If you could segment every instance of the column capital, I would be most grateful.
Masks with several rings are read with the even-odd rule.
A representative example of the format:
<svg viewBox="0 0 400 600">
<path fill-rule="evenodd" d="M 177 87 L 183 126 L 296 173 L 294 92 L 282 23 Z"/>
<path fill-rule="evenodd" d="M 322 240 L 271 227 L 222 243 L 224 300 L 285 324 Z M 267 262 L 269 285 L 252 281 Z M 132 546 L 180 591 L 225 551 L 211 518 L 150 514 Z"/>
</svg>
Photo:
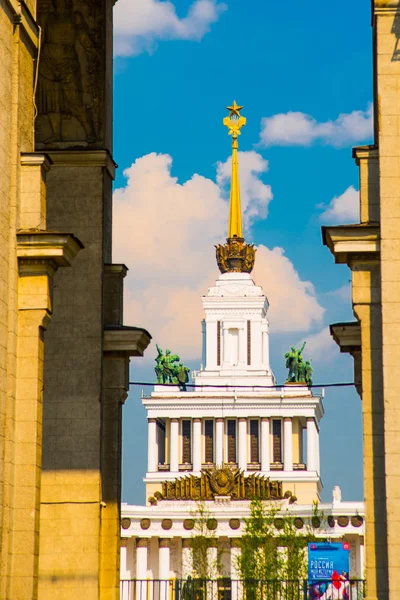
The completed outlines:
<svg viewBox="0 0 400 600">
<path fill-rule="evenodd" d="M 293 417 L 284 417 L 284 422 L 292 422 Z"/>
<path fill-rule="evenodd" d="M 373 9 L 375 15 L 380 14 L 385 15 L 394 15 L 400 12 L 399 0 L 373 0 Z"/>
<path fill-rule="evenodd" d="M 191 539 L 189 538 L 183 538 L 182 541 L 182 548 L 190 548 L 192 547 L 191 543 Z"/>
<path fill-rule="evenodd" d="M 179 423 L 179 418 L 172 418 L 170 419 L 171 423 Z"/>
<path fill-rule="evenodd" d="M 225 419 L 221 417 L 217 417 L 219 418 L 216 418 L 216 422 L 220 423 L 225 421 Z"/>
<path fill-rule="evenodd" d="M 73 260 L 80 250 L 84 248 L 83 244 L 71 233 L 65 233 L 42 231 L 20 230 L 17 234 L 17 256 L 20 265 L 32 265 L 35 273 L 35 266 L 39 261 L 48 262 L 52 262 L 56 267 L 71 266 Z"/>
<path fill-rule="evenodd" d="M 315 418 L 313 417 L 307 417 L 306 421 L 309 422 L 315 422 Z"/>
<path fill-rule="evenodd" d="M 171 540 L 170 538 L 159 538 L 158 542 L 159 548 L 170 548 L 170 544 Z"/>
<path fill-rule="evenodd" d="M 201 418 L 195 417 L 197 418 L 193 418 L 193 422 L 196 423 L 201 423 Z"/>
<path fill-rule="evenodd" d="M 153 418 L 148 418 L 148 423 L 156 423 L 157 421 L 157 419 Z"/>
<path fill-rule="evenodd" d="M 247 418 L 245 417 L 239 417 L 238 421 L 241 422 L 247 422 Z"/>
<path fill-rule="evenodd" d="M 55 166 L 74 167 L 98 167 L 104 169 L 114 181 L 115 177 L 115 170 L 116 164 L 108 150 L 96 150 L 88 151 L 87 149 L 81 150 L 71 150 L 64 149 L 60 150 L 54 150 L 46 153 L 50 158 L 52 162 Z"/>
<path fill-rule="evenodd" d="M 268 417 L 262 417 L 261 420 L 261 422 L 268 422 L 268 423 L 270 422 L 270 418 Z"/>
<path fill-rule="evenodd" d="M 239 538 L 231 538 L 230 541 L 230 547 L 233 548 L 240 548 L 241 544 L 241 539 Z"/>
<path fill-rule="evenodd" d="M 136 548 L 147 548 L 148 546 L 148 538 L 136 538 Z"/>
</svg>

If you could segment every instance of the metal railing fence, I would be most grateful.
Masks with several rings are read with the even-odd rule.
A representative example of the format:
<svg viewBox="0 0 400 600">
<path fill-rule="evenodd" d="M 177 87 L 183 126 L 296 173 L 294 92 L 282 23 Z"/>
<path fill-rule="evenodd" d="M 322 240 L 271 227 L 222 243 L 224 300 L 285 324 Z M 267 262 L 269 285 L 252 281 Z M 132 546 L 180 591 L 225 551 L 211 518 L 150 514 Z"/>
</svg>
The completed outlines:
<svg viewBox="0 0 400 600">
<path fill-rule="evenodd" d="M 310 582 L 306 580 L 232 580 L 228 578 L 223 578 L 215 580 L 189 579 L 183 580 L 179 579 L 163 580 L 120 580 L 121 600 L 361 600 L 366 598 L 365 580 L 327 581 Z"/>
</svg>

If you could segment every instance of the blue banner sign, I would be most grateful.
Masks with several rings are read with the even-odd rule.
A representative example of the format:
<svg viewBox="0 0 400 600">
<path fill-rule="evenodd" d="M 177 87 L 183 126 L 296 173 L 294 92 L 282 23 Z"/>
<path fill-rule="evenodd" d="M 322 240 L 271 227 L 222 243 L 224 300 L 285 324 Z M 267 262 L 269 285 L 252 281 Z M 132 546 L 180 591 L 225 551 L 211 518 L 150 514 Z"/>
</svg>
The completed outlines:
<svg viewBox="0 0 400 600">
<path fill-rule="evenodd" d="M 320 542 L 308 543 L 308 577 L 309 581 L 327 580 L 331 580 L 341 576 L 347 579 L 349 578 L 350 548 L 348 542 L 332 543 Z"/>
<path fill-rule="evenodd" d="M 333 599 L 338 600 L 349 600 L 350 595 L 349 576 L 350 554 L 350 547 L 348 542 L 332 543 L 322 542 L 308 543 L 308 563 L 309 599 L 312 600 L 316 599 L 323 600 Z"/>
</svg>

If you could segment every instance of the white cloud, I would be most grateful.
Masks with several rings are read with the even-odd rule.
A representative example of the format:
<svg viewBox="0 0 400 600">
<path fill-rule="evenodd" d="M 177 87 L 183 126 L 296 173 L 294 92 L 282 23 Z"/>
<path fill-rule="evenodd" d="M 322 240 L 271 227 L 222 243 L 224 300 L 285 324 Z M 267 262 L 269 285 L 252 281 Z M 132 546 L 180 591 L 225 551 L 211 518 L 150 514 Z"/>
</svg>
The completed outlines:
<svg viewBox="0 0 400 600">
<path fill-rule="evenodd" d="M 319 324 L 323 318 L 324 310 L 318 302 L 313 284 L 309 281 L 302 281 L 292 262 L 284 253 L 284 249 L 277 247 L 270 249 L 262 245 L 257 250 L 255 268 L 253 274 L 255 281 L 262 286 L 268 298 L 270 304 L 269 313 L 269 318 L 273 332 L 286 332 L 307 331 L 315 324 Z"/>
<path fill-rule="evenodd" d="M 348 283 L 335 290 L 330 291 L 325 295 L 337 298 L 338 298 L 343 302 L 347 304 L 347 305 L 351 305 L 352 299 L 352 287 L 351 283 Z"/>
<path fill-rule="evenodd" d="M 225 192 L 213 181 L 196 174 L 182 184 L 171 174 L 172 160 L 170 156 L 152 153 L 137 159 L 125 173 L 127 177 L 126 186 L 115 191 L 113 224 L 114 234 L 114 262 L 125 262 L 130 269 L 125 285 L 125 323 L 146 327 L 161 346 L 171 346 L 186 359 L 199 358 L 201 350 L 200 322 L 203 317 L 201 298 L 218 275 L 213 244 L 223 241 L 227 227 L 228 205 L 224 198 Z M 318 303 L 312 283 L 303 281 L 281 248 L 269 249 L 261 245 L 257 250 L 255 280 L 263 286 L 271 305 L 270 312 L 271 326 L 276 331 L 306 331 L 321 320 L 324 310 Z M 265 211 L 272 191 L 259 180 L 259 175 L 266 171 L 268 164 L 255 152 L 241 153 L 241 176 L 247 191 L 243 195 L 243 203 L 253 220 Z M 217 180 L 222 185 L 226 180 L 227 161 L 217 166 Z"/>
<path fill-rule="evenodd" d="M 346 189 L 344 193 L 337 197 L 334 197 L 324 212 L 320 216 L 320 220 L 329 223 L 334 223 L 338 224 L 347 223 L 360 223 L 360 203 L 359 192 L 352 185 Z"/>
<path fill-rule="evenodd" d="M 312 363 L 324 362 L 335 357 L 338 351 L 337 346 L 330 334 L 329 326 L 324 328 L 324 329 L 306 338 L 306 348 L 304 352 L 304 355 L 312 358 Z"/>
<path fill-rule="evenodd" d="M 226 5 L 215 0 L 196 0 L 189 6 L 186 16 L 181 18 L 177 15 L 174 4 L 168 1 L 152 0 L 119 0 L 114 9 L 115 55 L 124 56 L 136 55 L 144 51 L 151 52 L 155 47 L 158 40 L 191 40 L 200 41 L 209 30 L 212 24 L 217 21 L 221 13 L 227 9 Z"/>
<path fill-rule="evenodd" d="M 373 108 L 371 103 L 365 111 L 358 110 L 347 114 L 340 114 L 337 119 L 324 122 L 319 122 L 311 116 L 301 112 L 292 112 L 277 114 L 270 117 L 263 117 L 261 124 L 260 143 L 264 146 L 282 145 L 293 146 L 309 146 L 315 142 L 319 142 L 337 147 L 358 143 L 372 138 L 373 132 Z"/>
</svg>

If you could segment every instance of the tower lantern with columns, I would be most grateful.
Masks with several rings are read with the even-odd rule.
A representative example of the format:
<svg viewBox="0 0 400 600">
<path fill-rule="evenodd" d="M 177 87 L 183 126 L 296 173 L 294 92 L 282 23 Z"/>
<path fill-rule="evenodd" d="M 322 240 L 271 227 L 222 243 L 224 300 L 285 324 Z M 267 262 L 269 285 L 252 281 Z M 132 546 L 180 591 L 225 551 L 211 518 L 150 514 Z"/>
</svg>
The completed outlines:
<svg viewBox="0 0 400 600">
<path fill-rule="evenodd" d="M 232 175 L 228 231 L 226 244 L 216 246 L 216 257 L 220 273 L 214 285 L 202 299 L 205 317 L 202 323 L 202 368 L 193 374 L 193 385 L 184 390 L 178 385 L 156 385 L 152 394 L 142 399 L 148 417 L 148 462 L 145 476 L 147 507 L 121 507 L 127 526 L 122 532 L 123 537 L 137 538 L 131 548 L 137 568 L 136 579 L 146 579 L 145 574 L 161 579 L 169 572 L 171 577 L 186 577 L 184 556 L 190 551 L 188 541 L 193 533 L 189 525 L 198 500 L 205 502 L 216 521 L 216 537 L 229 538 L 227 547 L 232 559 L 225 569 L 236 579 L 236 556 L 239 550 L 236 542 L 243 532 L 252 496 L 281 501 L 301 511 L 312 516 L 312 502 L 319 502 L 321 489 L 319 446 L 319 423 L 324 413 L 321 397 L 313 394 L 307 385 L 293 384 L 278 387 L 269 362 L 269 324 L 267 315 L 269 304 L 262 288 L 253 281 L 251 274 L 255 260 L 255 247 L 244 240 L 240 199 L 238 152 L 238 137 L 247 120 L 239 113 L 243 107 L 234 103 L 228 107 L 229 115 L 223 121 L 232 137 Z M 350 510 L 362 511 L 362 506 Z M 149 558 L 156 553 L 158 558 Z"/>
<path fill-rule="evenodd" d="M 194 388 L 183 392 L 172 386 L 155 386 L 154 394 L 142 400 L 148 414 L 148 468 L 146 476 L 147 498 L 161 492 L 163 481 L 173 481 L 183 473 L 200 476 L 202 468 L 230 466 L 242 470 L 246 474 L 254 472 L 284 483 L 296 496 L 307 502 L 318 500 L 321 488 L 319 469 L 319 422 L 323 414 L 321 398 L 313 395 L 306 386 L 273 388 L 276 383 L 269 361 L 269 342 L 268 301 L 261 287 L 256 285 L 251 276 L 255 260 L 255 248 L 244 241 L 240 197 L 238 150 L 238 137 L 247 120 L 240 113 L 243 107 L 234 103 L 228 107 L 229 114 L 223 122 L 232 138 L 232 171 L 227 244 L 216 246 L 216 258 L 221 275 L 202 299 L 205 315 L 203 323 L 203 353 L 201 370 L 193 374 Z M 304 455 L 303 438 L 307 438 L 307 456 Z"/>
</svg>

